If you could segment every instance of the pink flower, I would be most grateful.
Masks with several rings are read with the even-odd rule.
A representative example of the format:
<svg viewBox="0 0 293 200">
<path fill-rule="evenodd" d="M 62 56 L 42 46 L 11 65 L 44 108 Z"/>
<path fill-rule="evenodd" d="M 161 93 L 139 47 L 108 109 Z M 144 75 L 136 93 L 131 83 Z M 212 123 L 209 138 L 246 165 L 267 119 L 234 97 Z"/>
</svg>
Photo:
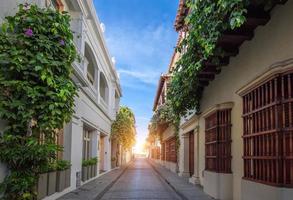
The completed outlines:
<svg viewBox="0 0 293 200">
<path fill-rule="evenodd" d="M 33 30 L 31 28 L 27 28 L 29 29 L 26 29 L 24 34 L 29 37 L 33 36 Z"/>
</svg>

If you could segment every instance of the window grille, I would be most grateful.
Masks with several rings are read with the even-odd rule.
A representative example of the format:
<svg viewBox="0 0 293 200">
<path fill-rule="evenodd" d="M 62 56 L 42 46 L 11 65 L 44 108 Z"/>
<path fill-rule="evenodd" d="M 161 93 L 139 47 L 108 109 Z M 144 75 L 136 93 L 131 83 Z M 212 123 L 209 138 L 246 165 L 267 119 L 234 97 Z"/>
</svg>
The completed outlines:
<svg viewBox="0 0 293 200">
<path fill-rule="evenodd" d="M 165 143 L 162 143 L 161 148 L 161 160 L 165 160 Z"/>
<path fill-rule="evenodd" d="M 271 185 L 282 187 L 293 187 L 293 71 L 290 72 L 276 75 L 267 80 L 253 89 L 243 96 L 243 126 L 244 164 L 244 179 Z"/>
<path fill-rule="evenodd" d="M 205 160 L 206 170 L 215 172 L 220 173 L 231 173 L 231 109 L 224 109 L 216 111 L 210 115 L 205 119 Z"/>
<path fill-rule="evenodd" d="M 176 143 L 176 141 L 175 137 L 172 138 L 166 141 L 166 148 L 165 146 L 166 154 L 166 161 L 172 162 L 176 163 L 177 161 Z"/>
</svg>

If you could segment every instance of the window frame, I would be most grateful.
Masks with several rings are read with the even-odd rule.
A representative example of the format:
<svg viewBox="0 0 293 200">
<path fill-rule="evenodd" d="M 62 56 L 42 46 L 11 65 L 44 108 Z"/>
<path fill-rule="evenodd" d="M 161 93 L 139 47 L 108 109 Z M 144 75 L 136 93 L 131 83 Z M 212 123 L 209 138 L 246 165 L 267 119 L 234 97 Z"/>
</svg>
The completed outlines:
<svg viewBox="0 0 293 200">
<path fill-rule="evenodd" d="M 241 95 L 243 103 L 243 152 L 244 174 L 243 179 L 261 183 L 278 187 L 293 187 L 293 102 L 293 69 L 273 74 L 268 76 Z"/>
<path fill-rule="evenodd" d="M 224 109 L 218 109 L 212 112 L 207 116 L 205 118 L 205 170 L 218 173 L 225 173 L 227 174 L 232 173 L 231 164 L 232 159 L 231 150 L 232 141 L 231 136 L 231 129 L 232 125 L 231 120 L 231 114 L 232 108 L 226 108 Z"/>
<path fill-rule="evenodd" d="M 84 128 L 83 133 L 83 144 L 82 159 L 84 160 L 88 160 L 88 159 L 92 158 L 92 134 L 90 130 Z"/>
</svg>

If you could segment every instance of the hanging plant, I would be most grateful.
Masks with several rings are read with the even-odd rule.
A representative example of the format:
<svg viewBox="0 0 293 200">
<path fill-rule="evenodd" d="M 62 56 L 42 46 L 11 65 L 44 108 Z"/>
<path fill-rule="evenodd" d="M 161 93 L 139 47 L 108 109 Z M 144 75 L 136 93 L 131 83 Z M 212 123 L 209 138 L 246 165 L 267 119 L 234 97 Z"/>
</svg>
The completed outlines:
<svg viewBox="0 0 293 200">
<path fill-rule="evenodd" d="M 162 143 L 162 133 L 159 132 L 159 126 L 161 126 L 163 124 L 168 124 L 168 125 L 173 127 L 174 129 L 174 133 L 176 141 L 176 148 L 177 152 L 179 151 L 180 143 L 179 133 L 180 119 L 179 115 L 176 115 L 176 114 L 173 110 L 169 101 L 167 101 L 164 105 L 160 106 L 160 108 L 154 112 L 154 113 L 151 119 L 149 127 L 149 135 L 151 135 L 151 137 L 159 138 L 159 139 Z"/>
<path fill-rule="evenodd" d="M 72 64 L 75 60 L 77 55 L 75 47 L 73 43 L 73 35 L 70 29 L 70 17 L 66 12 L 60 13 L 55 10 L 47 8 L 42 9 L 34 5 L 19 5 L 19 9 L 15 16 L 8 16 L 2 26 L 0 32 L 0 118 L 7 122 L 7 126 L 0 138 L 0 162 L 5 163 L 10 173 L 1 184 L 0 188 L 4 195 L 4 199 L 14 200 L 31 199 L 35 199 L 36 195 L 35 186 L 38 175 L 48 165 L 49 161 L 56 157 L 56 152 L 63 150 L 55 144 L 55 138 L 58 131 L 56 130 L 63 128 L 64 123 L 70 121 L 72 115 L 74 111 L 74 98 L 77 94 L 76 87 L 70 78 L 72 70 Z"/>
<path fill-rule="evenodd" d="M 258 6 L 263 6 L 265 10 L 270 10 L 277 1 L 271 0 L 187 0 L 185 3 L 189 11 L 185 19 L 185 26 L 188 30 L 185 39 L 184 37 L 176 50 L 182 55 L 176 64 L 168 92 L 168 98 L 176 115 L 185 116 L 189 110 L 193 110 L 200 111 L 200 103 L 202 95 L 202 91 L 200 88 L 198 73 L 202 70 L 203 62 L 208 60 L 214 64 L 218 64 L 220 59 L 212 56 L 215 55 L 224 55 L 222 49 L 216 46 L 218 40 L 223 32 L 227 30 L 233 30 L 242 26 L 246 20 L 247 7 L 251 4 Z"/>
<path fill-rule="evenodd" d="M 188 33 L 187 35 L 178 46 L 177 50 L 182 56 L 176 64 L 168 93 L 168 97 L 171 103 L 172 108 L 177 115 L 185 115 L 188 110 L 196 109 L 199 110 L 200 103 L 202 92 L 199 88 L 199 82 L 198 75 L 202 68 L 202 63 L 211 57 L 216 51 L 221 53 L 221 49 L 216 49 L 216 43 L 223 32 L 228 29 L 234 29 L 241 26 L 245 21 L 245 13 L 247 12 L 246 8 L 249 2 L 245 0 L 188 0 L 186 4 L 190 11 L 185 20 L 185 26 L 188 27 Z M 219 59 L 213 59 L 212 62 L 217 63 Z"/>
</svg>

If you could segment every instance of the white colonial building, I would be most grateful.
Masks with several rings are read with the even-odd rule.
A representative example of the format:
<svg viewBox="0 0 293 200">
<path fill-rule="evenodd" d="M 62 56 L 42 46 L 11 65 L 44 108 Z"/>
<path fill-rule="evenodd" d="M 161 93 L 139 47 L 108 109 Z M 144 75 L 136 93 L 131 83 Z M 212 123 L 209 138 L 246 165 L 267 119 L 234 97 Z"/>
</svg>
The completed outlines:
<svg viewBox="0 0 293 200">
<path fill-rule="evenodd" d="M 108 51 L 100 24 L 101 24 L 97 16 L 92 0 L 1 0 L 0 7 L 0 23 L 7 15 L 13 15 L 17 10 L 18 3 L 34 3 L 41 7 L 46 7 L 51 6 L 57 9 L 69 12 L 72 19 L 71 26 L 75 36 L 75 41 L 76 47 L 82 59 L 81 63 L 75 62 L 73 66 L 74 72 L 72 78 L 78 87 L 79 91 L 75 103 L 75 113 L 70 123 L 66 124 L 63 131 L 62 138 L 58 141 L 64 146 L 63 159 L 71 161 L 70 186 L 61 192 L 54 193 L 47 199 L 54 199 L 78 187 L 102 173 L 111 169 L 111 144 L 110 140 L 111 124 L 115 119 L 118 108 L 121 95 L 121 90 L 119 80 L 115 68 Z M 98 164 L 96 167 L 94 175 L 86 178 L 82 178 L 82 161 L 94 157 L 98 157 Z M 3 180 L 7 172 L 4 166 L 0 164 L 0 181 Z M 0 132 L 5 127 L 5 123 L 0 121 Z"/>
</svg>

